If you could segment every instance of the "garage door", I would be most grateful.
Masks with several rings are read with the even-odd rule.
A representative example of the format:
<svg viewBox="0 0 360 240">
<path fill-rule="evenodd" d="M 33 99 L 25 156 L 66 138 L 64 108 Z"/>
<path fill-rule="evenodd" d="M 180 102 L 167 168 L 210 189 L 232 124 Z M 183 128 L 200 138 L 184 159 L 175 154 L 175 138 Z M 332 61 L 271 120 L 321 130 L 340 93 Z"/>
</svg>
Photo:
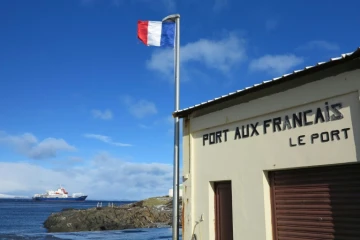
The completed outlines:
<svg viewBox="0 0 360 240">
<path fill-rule="evenodd" d="M 274 240 L 360 240 L 360 164 L 350 165 L 278 171 L 272 172 L 269 174 L 271 185 L 272 205 L 274 236 Z"/>
</svg>

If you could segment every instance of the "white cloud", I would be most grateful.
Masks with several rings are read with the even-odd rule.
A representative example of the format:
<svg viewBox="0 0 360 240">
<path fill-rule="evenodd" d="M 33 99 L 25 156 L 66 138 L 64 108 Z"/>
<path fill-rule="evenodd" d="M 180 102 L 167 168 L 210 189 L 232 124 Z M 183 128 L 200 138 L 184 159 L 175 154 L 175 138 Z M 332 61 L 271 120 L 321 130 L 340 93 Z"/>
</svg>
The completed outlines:
<svg viewBox="0 0 360 240">
<path fill-rule="evenodd" d="M 0 132 L 0 144 L 8 146 L 14 149 L 21 154 L 27 157 L 33 159 L 45 159 L 52 158 L 57 156 L 58 152 L 63 151 L 75 151 L 76 149 L 75 147 L 70 145 L 63 139 L 47 138 L 39 142 L 35 136 L 30 133 L 26 133 L 22 135 L 14 136 L 16 135 L 10 135 L 4 132 Z"/>
<path fill-rule="evenodd" d="M 139 124 L 139 127 L 145 129 L 149 129 L 152 127 L 144 124 Z"/>
<path fill-rule="evenodd" d="M 14 195 L 0 194 L 0 198 L 4 198 L 8 199 L 11 198 L 9 199 L 14 198 L 27 198 L 30 196 L 24 196 Z"/>
<path fill-rule="evenodd" d="M 217 70 L 226 75 L 235 66 L 246 59 L 245 41 L 237 36 L 233 33 L 231 33 L 219 40 L 215 40 L 201 39 L 195 42 L 189 43 L 181 47 L 180 52 L 180 58 L 182 70 L 182 76 L 184 76 L 184 70 L 188 70 L 190 68 L 189 63 L 196 63 L 201 64 L 208 68 Z M 172 81 L 173 81 L 174 58 L 172 49 L 165 49 L 163 50 L 158 50 L 154 51 L 151 57 L 146 64 L 148 69 L 159 72 Z"/>
<path fill-rule="evenodd" d="M 130 144 L 122 143 L 118 142 L 114 142 L 111 138 L 111 137 L 106 136 L 97 134 L 85 134 L 84 137 L 89 138 L 96 139 L 105 143 L 106 143 L 116 146 L 122 147 L 133 146 Z"/>
<path fill-rule="evenodd" d="M 85 163 L 85 159 L 81 158 L 83 157 L 74 156 L 70 156 L 68 157 L 64 157 L 56 159 L 51 159 L 47 161 L 47 164 L 51 165 L 53 169 L 60 169 L 64 168 L 65 165 L 66 167 L 67 168 L 71 168 L 69 167 L 81 165 Z"/>
<path fill-rule="evenodd" d="M 156 126 L 164 127 L 166 125 L 170 125 L 174 124 L 174 119 L 171 115 L 169 116 L 160 118 L 155 120 L 154 122 L 146 124 L 139 124 L 138 126 L 141 128 L 146 129 L 150 129 Z"/>
<path fill-rule="evenodd" d="M 266 55 L 257 59 L 251 61 L 249 67 L 250 71 L 264 71 L 268 72 L 272 74 L 276 74 L 280 75 L 285 73 L 287 72 L 294 67 L 302 63 L 303 63 L 303 58 L 295 56 L 296 55 L 290 54 L 287 54 L 283 55 Z"/>
<path fill-rule="evenodd" d="M 70 156 L 69 159 L 70 162 L 74 162 L 74 163 L 78 162 L 82 162 L 85 160 L 81 157 L 74 156 Z"/>
<path fill-rule="evenodd" d="M 273 19 L 268 19 L 265 23 L 265 27 L 267 31 L 269 31 L 273 30 L 277 27 L 278 23 L 279 22 Z"/>
<path fill-rule="evenodd" d="M 56 170 L 52 169 L 48 169 L 34 164 L 24 163 L 16 163 L 0 162 L 0 175 L 3 179 L 0 182 L 0 193 L 11 195 L 31 196 L 36 193 L 40 193 L 58 187 L 61 183 L 70 193 L 77 192 L 82 192 L 88 195 L 88 199 L 96 199 L 101 200 L 114 199 L 129 199 L 133 200 L 156 196 L 162 196 L 168 194 L 168 189 L 172 187 L 172 166 L 168 164 L 154 163 L 137 163 L 127 162 L 117 158 L 112 157 L 105 153 L 96 156 L 87 166 L 60 168 Z"/>
<path fill-rule="evenodd" d="M 155 104 L 154 103 L 147 100 L 142 99 L 138 100 L 134 100 L 134 99 L 128 96 L 125 96 L 123 99 L 124 104 L 127 106 L 130 113 L 137 118 L 143 118 L 146 116 L 153 115 L 157 113 L 157 109 Z"/>
<path fill-rule="evenodd" d="M 228 0 L 215 0 L 213 7 L 213 11 L 215 12 L 219 12 L 228 6 L 228 2 L 229 4 Z"/>
<path fill-rule="evenodd" d="M 168 115 L 168 116 L 157 119 L 154 123 L 154 125 L 162 125 L 167 124 L 165 125 L 174 124 L 174 117 L 173 119 L 172 115 Z"/>
<path fill-rule="evenodd" d="M 95 109 L 94 108 L 91 112 L 94 118 L 97 118 L 105 120 L 109 120 L 113 118 L 113 114 L 112 114 L 111 110 L 107 109 L 103 111 Z"/>
<path fill-rule="evenodd" d="M 329 51 L 336 51 L 340 49 L 340 48 L 337 44 L 322 40 L 315 40 L 307 43 L 302 46 L 299 47 L 298 50 L 306 50 L 321 49 Z"/>
</svg>

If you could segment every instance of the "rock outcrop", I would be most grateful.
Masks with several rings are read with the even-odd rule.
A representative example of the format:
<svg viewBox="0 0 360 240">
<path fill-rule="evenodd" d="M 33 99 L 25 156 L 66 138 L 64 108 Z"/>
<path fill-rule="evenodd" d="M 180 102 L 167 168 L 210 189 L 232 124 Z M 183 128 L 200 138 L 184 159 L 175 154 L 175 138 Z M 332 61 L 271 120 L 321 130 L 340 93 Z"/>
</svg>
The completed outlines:
<svg viewBox="0 0 360 240">
<path fill-rule="evenodd" d="M 110 207 L 96 207 L 88 209 L 64 209 L 60 212 L 56 213 L 52 213 L 44 223 L 44 227 L 50 232 L 67 232 L 90 231 L 115 230 L 142 228 L 147 228 L 166 227 L 172 225 L 172 198 L 166 197 L 155 197 L 134 203 Z M 181 200 L 180 203 L 180 220 L 181 218 Z M 181 227 L 181 220 L 179 224 Z"/>
</svg>

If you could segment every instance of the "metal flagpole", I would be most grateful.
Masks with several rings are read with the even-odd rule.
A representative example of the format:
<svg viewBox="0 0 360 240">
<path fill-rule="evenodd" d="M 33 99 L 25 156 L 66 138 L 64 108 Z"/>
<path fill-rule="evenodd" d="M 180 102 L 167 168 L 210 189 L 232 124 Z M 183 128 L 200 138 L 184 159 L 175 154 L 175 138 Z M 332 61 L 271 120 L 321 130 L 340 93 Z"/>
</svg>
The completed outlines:
<svg viewBox="0 0 360 240">
<path fill-rule="evenodd" d="M 172 240 L 179 240 L 179 145 L 180 131 L 179 118 L 176 116 L 174 124 L 174 155 L 173 178 L 173 218 L 172 229 L 173 235 Z M 180 64 L 180 14 L 174 14 L 168 16 L 163 19 L 163 21 L 174 21 L 176 29 L 175 35 L 174 58 L 174 66 L 175 88 L 175 111 L 179 111 L 179 91 L 180 83 L 179 85 L 180 68 L 179 70 Z"/>
</svg>

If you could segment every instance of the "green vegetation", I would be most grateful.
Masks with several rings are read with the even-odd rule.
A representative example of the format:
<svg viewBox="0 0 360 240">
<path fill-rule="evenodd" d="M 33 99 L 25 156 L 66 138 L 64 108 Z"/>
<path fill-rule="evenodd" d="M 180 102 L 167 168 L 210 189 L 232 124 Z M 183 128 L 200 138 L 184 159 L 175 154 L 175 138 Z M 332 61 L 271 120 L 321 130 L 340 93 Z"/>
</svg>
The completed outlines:
<svg viewBox="0 0 360 240">
<path fill-rule="evenodd" d="M 141 201 L 139 202 L 141 206 L 148 207 L 154 207 L 160 205 L 165 205 L 172 201 L 172 198 L 166 197 L 152 197 L 154 198 L 149 198 Z"/>
</svg>

